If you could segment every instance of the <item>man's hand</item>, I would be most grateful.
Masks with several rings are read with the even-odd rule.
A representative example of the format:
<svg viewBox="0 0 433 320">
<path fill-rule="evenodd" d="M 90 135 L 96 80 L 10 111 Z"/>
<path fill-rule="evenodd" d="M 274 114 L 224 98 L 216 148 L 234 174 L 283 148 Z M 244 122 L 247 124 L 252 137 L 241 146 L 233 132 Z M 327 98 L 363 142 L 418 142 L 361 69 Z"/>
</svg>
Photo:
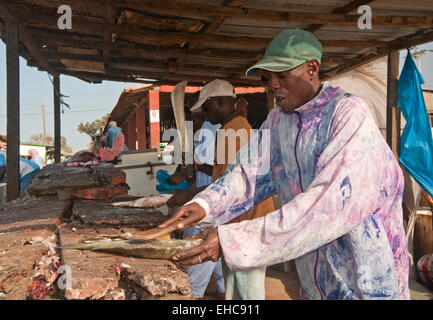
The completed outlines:
<svg viewBox="0 0 433 320">
<path fill-rule="evenodd" d="M 167 201 L 166 205 L 171 208 L 177 206 L 182 206 L 186 203 L 193 199 L 196 195 L 205 189 L 207 187 L 203 186 L 205 187 L 195 188 L 191 188 L 187 190 L 176 190 L 173 196 Z"/>
<path fill-rule="evenodd" d="M 192 199 L 195 195 L 194 190 L 189 189 L 187 190 L 176 190 L 174 194 L 166 203 L 167 206 L 171 208 L 177 206 L 181 206 L 183 205 Z"/>
<path fill-rule="evenodd" d="M 202 220 L 206 215 L 205 211 L 201 206 L 196 203 L 191 203 L 191 204 L 178 208 L 172 216 L 172 217 L 162 224 L 157 227 L 162 228 L 173 225 L 176 225 L 177 229 L 181 230 L 192 226 Z"/>
<path fill-rule="evenodd" d="M 175 185 L 179 184 L 184 180 L 186 176 L 184 172 L 179 172 L 175 173 L 165 180 L 170 184 Z"/>
<path fill-rule="evenodd" d="M 183 267 L 198 264 L 209 261 L 217 261 L 221 255 L 221 250 L 219 241 L 218 236 L 218 231 L 217 228 L 207 229 L 197 236 L 205 240 L 198 246 L 179 254 L 174 255 L 172 259 L 176 263 Z"/>
</svg>

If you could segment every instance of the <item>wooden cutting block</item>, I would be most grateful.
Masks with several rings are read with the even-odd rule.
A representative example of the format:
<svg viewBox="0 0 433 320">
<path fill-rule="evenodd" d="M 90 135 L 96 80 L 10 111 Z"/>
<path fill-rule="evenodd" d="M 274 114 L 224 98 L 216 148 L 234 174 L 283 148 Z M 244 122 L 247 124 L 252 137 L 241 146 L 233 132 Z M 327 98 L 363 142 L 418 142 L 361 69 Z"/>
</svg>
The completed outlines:
<svg viewBox="0 0 433 320">
<path fill-rule="evenodd" d="M 132 227 L 143 230 L 147 230 L 156 227 L 167 219 L 159 210 L 150 208 L 129 208 L 115 207 L 110 205 L 110 202 L 105 201 L 83 200 L 75 200 L 73 208 L 73 216 L 82 223 L 91 226 L 104 226 L 125 227 Z"/>
<path fill-rule="evenodd" d="M 5 299 L 10 300 L 25 300 L 28 292 L 28 287 L 34 279 L 35 267 L 39 262 L 42 256 L 46 254 L 50 250 L 42 242 L 52 236 L 61 222 L 63 216 L 68 214 L 71 205 L 70 201 L 62 201 L 58 200 L 54 197 L 27 197 L 21 198 L 2 206 L 0 210 L 0 292 L 5 295 Z"/>
<path fill-rule="evenodd" d="M 111 167 L 69 167 L 57 165 L 50 165 L 43 168 L 32 181 L 28 189 L 28 193 L 32 195 L 54 195 L 61 191 L 67 191 L 71 193 L 77 192 L 78 190 L 95 188 L 95 191 L 86 190 L 83 194 L 89 194 L 86 198 L 99 199 L 105 194 L 107 198 L 117 195 L 126 194 L 125 188 L 126 174 L 119 169 Z M 118 188 L 98 189 L 100 187 L 109 187 L 111 186 L 119 186 Z"/>
<path fill-rule="evenodd" d="M 95 200 L 99 200 L 110 199 L 116 196 L 126 195 L 128 190 L 128 185 L 124 184 L 120 185 L 111 186 L 111 185 L 82 189 L 76 190 L 71 193 L 73 197 L 82 199 Z"/>
<path fill-rule="evenodd" d="M 134 299 L 153 300 L 176 299 L 193 299 L 188 276 L 171 262 L 167 260 L 146 259 L 126 257 L 107 253 L 66 249 L 61 249 L 62 265 L 70 267 L 71 287 L 65 289 L 65 299 L 94 299 L 115 300 Z M 72 229 L 72 224 L 61 227 L 59 233 L 60 245 L 83 242 L 87 239 L 93 239 L 102 235 L 122 235 L 121 231 L 110 227 L 94 229 L 83 226 Z M 132 228 L 121 230 L 134 235 L 141 231 Z"/>
</svg>

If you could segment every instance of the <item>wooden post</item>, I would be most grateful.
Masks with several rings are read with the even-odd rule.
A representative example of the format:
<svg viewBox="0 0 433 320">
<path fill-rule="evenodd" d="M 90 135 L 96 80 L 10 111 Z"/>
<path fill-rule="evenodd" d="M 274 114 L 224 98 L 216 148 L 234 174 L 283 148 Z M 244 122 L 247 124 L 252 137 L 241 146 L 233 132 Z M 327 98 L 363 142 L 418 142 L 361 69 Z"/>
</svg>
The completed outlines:
<svg viewBox="0 0 433 320">
<path fill-rule="evenodd" d="M 159 152 L 160 142 L 160 117 L 159 110 L 160 104 L 159 95 L 159 91 L 155 90 L 149 90 L 149 108 L 150 130 L 150 138 L 151 148 L 156 148 Z"/>
<path fill-rule="evenodd" d="M 17 199 L 20 193 L 19 168 L 20 142 L 20 121 L 19 72 L 19 26 L 17 22 L 6 22 L 5 28 L 7 75 L 7 161 L 6 173 L 7 177 L 7 201 L 11 201 Z"/>
<path fill-rule="evenodd" d="M 46 128 L 45 111 L 45 106 L 43 105 L 41 106 L 42 112 L 43 128 L 43 140 L 45 145 L 49 144 L 47 142 Z"/>
<path fill-rule="evenodd" d="M 128 124 L 126 120 L 120 127 L 121 127 L 122 131 L 123 135 L 124 133 L 125 143 L 126 145 L 129 149 L 128 140 Z"/>
<path fill-rule="evenodd" d="M 55 76 L 53 79 L 54 106 L 54 159 L 55 163 L 59 163 L 61 159 L 61 117 L 60 94 L 60 81 L 59 76 Z"/>
<path fill-rule="evenodd" d="M 399 51 L 392 51 L 388 56 L 388 65 L 387 88 L 387 121 L 386 134 L 387 142 L 394 154 L 397 160 L 400 152 L 400 144 L 401 122 L 401 112 L 398 106 L 398 87 L 399 65 Z"/>
<path fill-rule="evenodd" d="M 146 110 L 144 106 L 143 106 L 136 110 L 136 125 L 137 131 L 138 149 L 141 150 L 146 149 Z"/>
<path fill-rule="evenodd" d="M 127 141 L 127 145 L 130 150 L 136 150 L 137 148 L 137 144 L 136 146 L 137 140 L 137 133 L 136 120 L 136 116 L 135 114 L 131 116 L 130 116 L 128 120 L 127 121 L 128 132 L 127 136 L 128 140 Z"/>
</svg>

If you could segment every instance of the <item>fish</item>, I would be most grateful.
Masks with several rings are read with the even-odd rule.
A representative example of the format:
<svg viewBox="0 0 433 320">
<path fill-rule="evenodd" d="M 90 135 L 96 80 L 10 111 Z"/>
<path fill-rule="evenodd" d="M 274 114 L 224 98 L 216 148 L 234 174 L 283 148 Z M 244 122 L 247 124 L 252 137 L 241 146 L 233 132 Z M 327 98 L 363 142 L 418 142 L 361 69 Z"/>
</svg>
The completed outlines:
<svg viewBox="0 0 433 320">
<path fill-rule="evenodd" d="M 83 244 L 79 243 L 60 246 L 61 249 L 71 249 L 97 251 L 140 258 L 153 259 L 170 259 L 173 255 L 181 253 L 194 247 L 198 246 L 202 243 L 203 239 L 185 240 L 174 239 L 168 240 L 160 240 L 156 239 L 146 240 L 133 239 L 129 240 L 109 241 L 97 241 Z"/>
<path fill-rule="evenodd" d="M 144 197 L 134 200 L 129 201 L 117 202 L 111 204 L 112 206 L 129 207 L 159 207 L 165 205 L 168 200 L 174 195 L 170 194 L 160 194 L 162 195 L 154 196 L 150 196 Z"/>
</svg>

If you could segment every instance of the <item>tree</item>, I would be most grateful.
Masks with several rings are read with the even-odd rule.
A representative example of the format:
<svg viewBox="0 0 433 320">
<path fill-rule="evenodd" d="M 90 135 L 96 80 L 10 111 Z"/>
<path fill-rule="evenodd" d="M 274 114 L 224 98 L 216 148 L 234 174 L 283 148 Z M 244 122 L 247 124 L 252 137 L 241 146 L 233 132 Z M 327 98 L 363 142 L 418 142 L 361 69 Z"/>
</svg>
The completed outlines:
<svg viewBox="0 0 433 320">
<path fill-rule="evenodd" d="M 63 153 L 72 153 L 72 149 L 67 143 L 67 139 L 63 136 L 61 136 L 61 149 Z M 41 144 L 45 144 L 43 134 L 38 134 L 36 135 L 32 135 L 30 138 L 30 143 Z M 47 134 L 46 140 L 48 145 L 54 145 L 54 139 L 52 136 L 48 135 Z"/>
<path fill-rule="evenodd" d="M 84 123 L 80 123 L 77 128 L 78 132 L 88 134 L 91 139 L 92 143 L 91 141 L 90 147 L 92 150 L 96 140 L 96 136 L 102 134 L 103 131 L 107 123 L 110 114 L 108 114 L 101 118 L 89 123 L 89 122 Z"/>
</svg>

